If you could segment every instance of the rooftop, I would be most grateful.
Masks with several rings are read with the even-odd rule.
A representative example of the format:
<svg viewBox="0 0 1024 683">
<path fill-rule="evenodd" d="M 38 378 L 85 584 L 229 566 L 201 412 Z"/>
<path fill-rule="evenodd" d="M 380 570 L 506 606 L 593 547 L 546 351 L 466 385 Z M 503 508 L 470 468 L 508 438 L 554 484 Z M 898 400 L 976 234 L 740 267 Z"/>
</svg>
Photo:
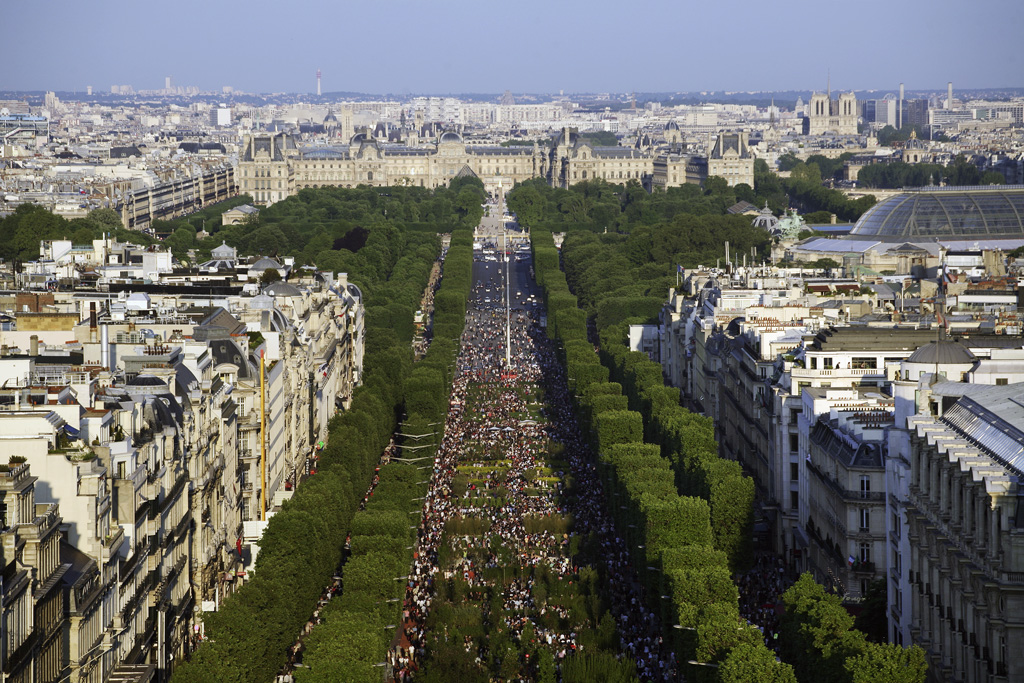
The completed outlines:
<svg viewBox="0 0 1024 683">
<path fill-rule="evenodd" d="M 884 241 L 929 241 L 954 239 L 967 240 L 990 239 L 1024 239 L 1024 185 L 998 186 L 925 188 L 906 192 L 884 199 L 866 211 L 849 234 L 852 239 L 863 240 L 874 238 Z"/>
</svg>

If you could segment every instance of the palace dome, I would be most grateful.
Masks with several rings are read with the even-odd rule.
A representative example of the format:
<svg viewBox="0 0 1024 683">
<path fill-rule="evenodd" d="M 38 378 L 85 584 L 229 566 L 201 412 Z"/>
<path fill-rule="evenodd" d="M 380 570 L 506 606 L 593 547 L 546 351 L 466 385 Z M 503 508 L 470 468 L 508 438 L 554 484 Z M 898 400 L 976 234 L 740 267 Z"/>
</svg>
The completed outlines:
<svg viewBox="0 0 1024 683">
<path fill-rule="evenodd" d="M 931 242 L 937 240 L 1024 239 L 1024 186 L 983 186 L 970 188 L 958 187 L 926 188 L 902 193 L 882 200 L 866 211 L 850 232 L 850 239 L 875 239 L 885 241 Z"/>
<path fill-rule="evenodd" d="M 271 269 L 282 270 L 282 265 L 272 258 L 264 257 L 259 259 L 249 267 L 249 273 L 266 271 L 266 270 Z"/>
</svg>

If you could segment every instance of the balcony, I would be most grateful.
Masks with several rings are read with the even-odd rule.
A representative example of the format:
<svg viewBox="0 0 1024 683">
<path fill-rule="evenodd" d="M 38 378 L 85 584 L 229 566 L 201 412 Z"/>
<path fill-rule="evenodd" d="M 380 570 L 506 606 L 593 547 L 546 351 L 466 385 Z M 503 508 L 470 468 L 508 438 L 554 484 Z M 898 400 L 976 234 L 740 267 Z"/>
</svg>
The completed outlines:
<svg viewBox="0 0 1024 683">
<path fill-rule="evenodd" d="M 117 526 L 110 534 L 103 539 L 103 549 L 101 553 L 101 559 L 105 565 L 110 559 L 116 555 L 120 546 L 124 539 L 124 533 L 123 528 Z"/>
<path fill-rule="evenodd" d="M 875 563 L 868 561 L 855 560 L 851 568 L 854 573 L 862 573 L 873 574 L 875 571 Z"/>
<path fill-rule="evenodd" d="M 862 502 L 870 502 L 881 503 L 885 502 L 885 492 L 855 491 L 843 488 L 838 482 L 824 472 L 812 462 L 807 462 L 806 466 L 813 473 L 835 493 L 847 501 Z"/>
<path fill-rule="evenodd" d="M 810 380 L 824 378 L 857 378 L 872 377 L 883 378 L 886 376 L 885 369 L 869 368 L 814 369 L 803 368 L 794 366 L 791 371 L 791 375 L 794 380 Z"/>
</svg>

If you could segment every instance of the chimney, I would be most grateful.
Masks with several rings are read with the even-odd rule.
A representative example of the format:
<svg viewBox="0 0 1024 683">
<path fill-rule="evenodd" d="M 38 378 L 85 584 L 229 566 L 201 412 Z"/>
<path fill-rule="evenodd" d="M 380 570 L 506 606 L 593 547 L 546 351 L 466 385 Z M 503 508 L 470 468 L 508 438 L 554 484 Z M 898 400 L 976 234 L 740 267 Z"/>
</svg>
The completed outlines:
<svg viewBox="0 0 1024 683">
<path fill-rule="evenodd" d="M 39 340 L 38 335 L 31 335 L 30 340 L 30 356 L 37 357 L 39 353 Z"/>
<path fill-rule="evenodd" d="M 898 124 L 897 128 L 901 129 L 903 125 L 903 103 L 905 91 L 904 90 L 904 84 L 900 82 L 899 91 L 899 99 L 897 113 L 897 120 Z"/>
<path fill-rule="evenodd" d="M 90 314 L 89 318 L 90 322 L 90 336 L 89 340 L 93 343 L 97 341 L 97 317 L 96 302 L 93 300 L 90 304 Z"/>
<path fill-rule="evenodd" d="M 109 329 L 108 325 L 104 324 L 101 329 L 101 350 L 100 363 L 105 369 L 111 369 L 110 358 Z"/>
<path fill-rule="evenodd" d="M 831 215 L 830 213 L 830 223 L 834 226 L 837 222 L 837 218 L 836 214 L 832 213 Z"/>
<path fill-rule="evenodd" d="M 337 281 L 338 285 L 339 292 L 343 293 L 347 293 L 347 289 L 348 281 L 347 272 L 343 273 L 338 273 Z"/>
</svg>

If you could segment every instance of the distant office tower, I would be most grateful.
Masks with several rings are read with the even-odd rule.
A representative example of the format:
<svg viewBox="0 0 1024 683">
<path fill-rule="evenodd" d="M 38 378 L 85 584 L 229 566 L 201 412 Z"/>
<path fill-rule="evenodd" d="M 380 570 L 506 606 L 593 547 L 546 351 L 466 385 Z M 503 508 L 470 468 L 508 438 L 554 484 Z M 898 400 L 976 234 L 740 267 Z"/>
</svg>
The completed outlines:
<svg viewBox="0 0 1024 683">
<path fill-rule="evenodd" d="M 93 86 L 89 85 L 88 87 L 87 85 L 87 94 L 88 96 L 92 96 L 93 94 Z"/>
<path fill-rule="evenodd" d="M 947 98 L 946 109 L 951 110 L 953 109 L 953 86 L 952 82 L 948 82 L 947 87 Z"/>
<path fill-rule="evenodd" d="M 212 115 L 211 117 L 213 125 L 220 127 L 230 126 L 232 122 L 232 116 L 231 109 L 222 103 L 220 106 L 212 110 Z"/>
<path fill-rule="evenodd" d="M 923 127 L 928 125 L 928 99 L 903 99 L 900 115 L 901 126 L 910 125 L 915 125 Z"/>
<path fill-rule="evenodd" d="M 316 93 L 318 97 L 321 96 L 321 70 L 318 68 L 316 72 Z"/>
<path fill-rule="evenodd" d="M 865 121 L 878 124 L 896 126 L 896 122 L 897 100 L 887 98 L 879 100 L 868 100 L 864 102 L 863 109 L 863 116 Z"/>
<path fill-rule="evenodd" d="M 172 78 L 171 76 L 167 76 L 166 78 L 165 76 L 165 87 L 164 85 L 165 90 L 166 90 L 170 91 L 172 87 Z"/>
</svg>

